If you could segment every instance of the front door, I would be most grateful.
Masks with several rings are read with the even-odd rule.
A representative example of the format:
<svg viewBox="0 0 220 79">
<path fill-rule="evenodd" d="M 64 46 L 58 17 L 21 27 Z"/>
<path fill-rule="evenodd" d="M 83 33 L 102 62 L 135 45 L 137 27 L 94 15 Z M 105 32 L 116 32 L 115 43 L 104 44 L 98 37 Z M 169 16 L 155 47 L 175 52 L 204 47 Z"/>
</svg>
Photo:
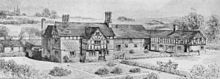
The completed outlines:
<svg viewBox="0 0 220 79">
<path fill-rule="evenodd" d="M 99 55 L 98 53 L 99 57 L 98 60 L 104 60 L 105 62 L 105 51 L 103 50 L 98 51 Z"/>
</svg>

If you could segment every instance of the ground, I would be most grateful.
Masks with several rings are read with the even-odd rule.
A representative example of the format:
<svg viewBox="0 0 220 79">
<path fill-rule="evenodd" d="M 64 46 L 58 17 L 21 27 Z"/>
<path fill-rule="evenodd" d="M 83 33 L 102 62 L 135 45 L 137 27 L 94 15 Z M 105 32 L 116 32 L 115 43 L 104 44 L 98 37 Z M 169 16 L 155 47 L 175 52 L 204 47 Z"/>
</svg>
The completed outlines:
<svg viewBox="0 0 220 79">
<path fill-rule="evenodd" d="M 170 60 L 179 64 L 177 69 L 180 70 L 186 71 L 190 71 L 191 68 L 195 65 L 202 65 L 206 66 L 210 64 L 215 64 L 220 65 L 219 56 L 220 58 L 220 51 L 216 50 L 206 50 L 206 53 L 204 53 L 199 56 L 194 56 L 178 57 L 171 57 L 159 58 L 143 59 L 139 59 L 131 60 L 139 63 L 144 63 L 148 64 L 157 65 L 157 61 L 169 62 L 168 61 Z"/>
<path fill-rule="evenodd" d="M 174 79 L 179 76 L 166 73 L 150 70 L 141 68 L 141 72 L 139 73 L 132 73 L 128 72 L 131 68 L 135 68 L 137 67 L 127 66 L 129 65 L 119 64 L 119 63 L 114 67 L 118 67 L 122 68 L 123 72 L 122 74 L 118 75 L 111 74 L 106 76 L 101 76 L 103 77 L 94 74 L 94 72 L 98 69 L 103 67 L 107 67 L 106 62 L 102 62 L 84 63 L 62 63 L 64 64 L 51 62 L 44 61 L 40 61 L 31 59 L 24 57 L 2 57 L 4 58 L 0 58 L 1 59 L 9 60 L 13 60 L 17 63 L 20 64 L 26 64 L 32 67 L 33 68 L 38 70 L 43 73 L 49 73 L 49 72 L 53 67 L 57 66 L 58 67 L 62 67 L 70 70 L 73 72 L 69 75 L 64 77 L 54 77 L 54 79 L 61 79 L 59 78 L 66 79 L 71 79 L 69 78 L 76 79 L 100 79 L 116 77 L 121 76 L 131 75 L 135 75 L 148 74 L 150 72 L 159 73 L 159 75 L 161 78 L 170 79 Z"/>
</svg>

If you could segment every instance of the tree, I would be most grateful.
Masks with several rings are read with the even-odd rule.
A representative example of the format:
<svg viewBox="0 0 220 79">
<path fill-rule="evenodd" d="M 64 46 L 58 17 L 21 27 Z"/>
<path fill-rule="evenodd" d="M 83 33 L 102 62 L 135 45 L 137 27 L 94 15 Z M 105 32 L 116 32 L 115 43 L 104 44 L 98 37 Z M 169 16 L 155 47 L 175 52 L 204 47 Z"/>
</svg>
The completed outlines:
<svg viewBox="0 0 220 79">
<path fill-rule="evenodd" d="M 0 26 L 0 36 L 4 37 L 8 36 L 8 33 L 9 29 L 5 26 Z"/>
<path fill-rule="evenodd" d="M 196 30 L 200 28 L 200 25 L 201 27 L 204 23 L 204 17 L 202 15 L 195 13 L 190 13 L 189 15 L 185 16 L 178 20 L 175 20 L 174 23 L 175 24 L 179 26 L 179 29 L 184 30 Z"/>
<path fill-rule="evenodd" d="M 24 35 L 24 33 L 28 33 L 29 35 L 29 39 L 31 35 L 32 36 L 41 36 L 41 31 L 39 29 L 32 27 L 25 27 L 21 29 L 20 35 L 20 39 L 22 39 Z"/>
<path fill-rule="evenodd" d="M 34 14 L 36 15 L 34 16 L 38 17 L 42 17 L 41 13 L 38 12 Z"/>
<path fill-rule="evenodd" d="M 44 17 L 48 17 L 52 14 L 50 14 L 50 10 L 48 8 L 44 8 L 46 9 L 43 9 L 42 16 Z"/>
<path fill-rule="evenodd" d="M 52 10 L 50 14 L 51 14 L 50 17 L 50 18 L 55 19 L 58 17 L 57 12 L 54 10 Z"/>
<path fill-rule="evenodd" d="M 217 35 L 218 33 L 219 35 L 220 26 L 219 21 L 219 17 L 217 15 L 214 15 L 210 16 L 210 17 L 208 21 L 207 22 L 208 27 L 209 26 L 207 30 L 207 33 L 206 33 L 210 40 L 216 39 Z"/>
</svg>

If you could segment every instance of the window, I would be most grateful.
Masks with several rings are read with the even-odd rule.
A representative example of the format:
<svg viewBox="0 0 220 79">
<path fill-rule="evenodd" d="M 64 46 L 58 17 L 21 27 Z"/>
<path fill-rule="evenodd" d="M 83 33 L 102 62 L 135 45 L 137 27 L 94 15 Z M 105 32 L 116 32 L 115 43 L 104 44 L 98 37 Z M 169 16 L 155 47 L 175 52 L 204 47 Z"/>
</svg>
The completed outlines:
<svg viewBox="0 0 220 79">
<path fill-rule="evenodd" d="M 75 56 L 76 55 L 74 51 L 70 51 L 70 56 Z"/>
<path fill-rule="evenodd" d="M 58 51 L 55 51 L 55 55 L 58 55 Z"/>
<path fill-rule="evenodd" d="M 129 42 L 132 43 L 133 42 L 132 39 L 129 39 Z"/>
<path fill-rule="evenodd" d="M 134 44 L 134 47 L 137 47 L 137 44 Z"/>
<path fill-rule="evenodd" d="M 95 35 L 99 36 L 100 34 L 100 32 L 96 32 L 96 34 Z"/>
<path fill-rule="evenodd" d="M 159 45 L 159 47 L 165 47 L 163 45 Z"/>
<path fill-rule="evenodd" d="M 96 56 L 96 52 L 94 51 L 90 52 L 89 51 L 89 56 Z"/>
<path fill-rule="evenodd" d="M 101 44 L 101 41 L 95 40 L 94 43 L 97 44 Z"/>
<path fill-rule="evenodd" d="M 125 44 L 125 48 L 128 48 L 128 46 L 129 45 Z"/>
<path fill-rule="evenodd" d="M 118 51 L 122 50 L 121 49 L 121 45 L 116 45 L 117 52 Z"/>
<path fill-rule="evenodd" d="M 178 45 L 177 50 L 182 50 L 181 46 L 179 46 Z"/>
</svg>

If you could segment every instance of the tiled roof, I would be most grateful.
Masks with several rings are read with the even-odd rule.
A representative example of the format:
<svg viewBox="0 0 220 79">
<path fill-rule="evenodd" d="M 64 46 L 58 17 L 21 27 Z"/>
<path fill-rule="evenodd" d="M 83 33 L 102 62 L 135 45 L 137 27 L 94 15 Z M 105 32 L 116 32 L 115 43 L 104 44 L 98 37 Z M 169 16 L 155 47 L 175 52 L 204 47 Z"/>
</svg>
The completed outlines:
<svg viewBox="0 0 220 79">
<path fill-rule="evenodd" d="M 37 46 L 41 46 L 41 39 L 29 39 L 24 41 L 28 42 L 27 43 Z"/>
<path fill-rule="evenodd" d="M 80 46 L 77 46 L 77 42 L 75 41 L 64 41 L 60 44 L 62 44 L 61 50 L 68 51 L 75 51 L 79 49 L 80 48 L 76 48 Z"/>
<path fill-rule="evenodd" d="M 174 31 L 170 30 L 146 30 L 146 31 L 150 36 L 151 37 L 169 37 L 167 36 L 173 32 Z"/>
<path fill-rule="evenodd" d="M 112 25 L 112 29 L 115 34 L 115 37 L 118 38 L 149 38 L 149 36 L 146 32 L 146 29 L 141 25 L 126 24 L 112 24 L 111 27 Z"/>
<path fill-rule="evenodd" d="M 55 25 L 57 26 L 58 32 L 60 36 L 84 36 L 85 34 L 85 28 L 88 27 L 99 27 L 99 28 L 103 33 L 105 36 L 114 36 L 114 34 L 111 28 L 109 28 L 107 24 L 103 23 L 93 23 L 77 22 L 67 22 L 69 23 L 56 22 Z"/>
<path fill-rule="evenodd" d="M 4 40 L 0 41 L 3 46 L 7 47 L 12 46 L 19 47 L 23 46 L 21 42 L 22 41 L 16 40 Z"/>
<path fill-rule="evenodd" d="M 199 31 L 189 31 L 175 30 L 177 31 L 169 30 L 147 30 L 145 31 L 151 35 L 151 37 L 160 37 L 173 38 L 188 39 L 195 37 L 195 35 L 199 34 L 200 35 L 203 37 L 205 36 Z"/>
</svg>

